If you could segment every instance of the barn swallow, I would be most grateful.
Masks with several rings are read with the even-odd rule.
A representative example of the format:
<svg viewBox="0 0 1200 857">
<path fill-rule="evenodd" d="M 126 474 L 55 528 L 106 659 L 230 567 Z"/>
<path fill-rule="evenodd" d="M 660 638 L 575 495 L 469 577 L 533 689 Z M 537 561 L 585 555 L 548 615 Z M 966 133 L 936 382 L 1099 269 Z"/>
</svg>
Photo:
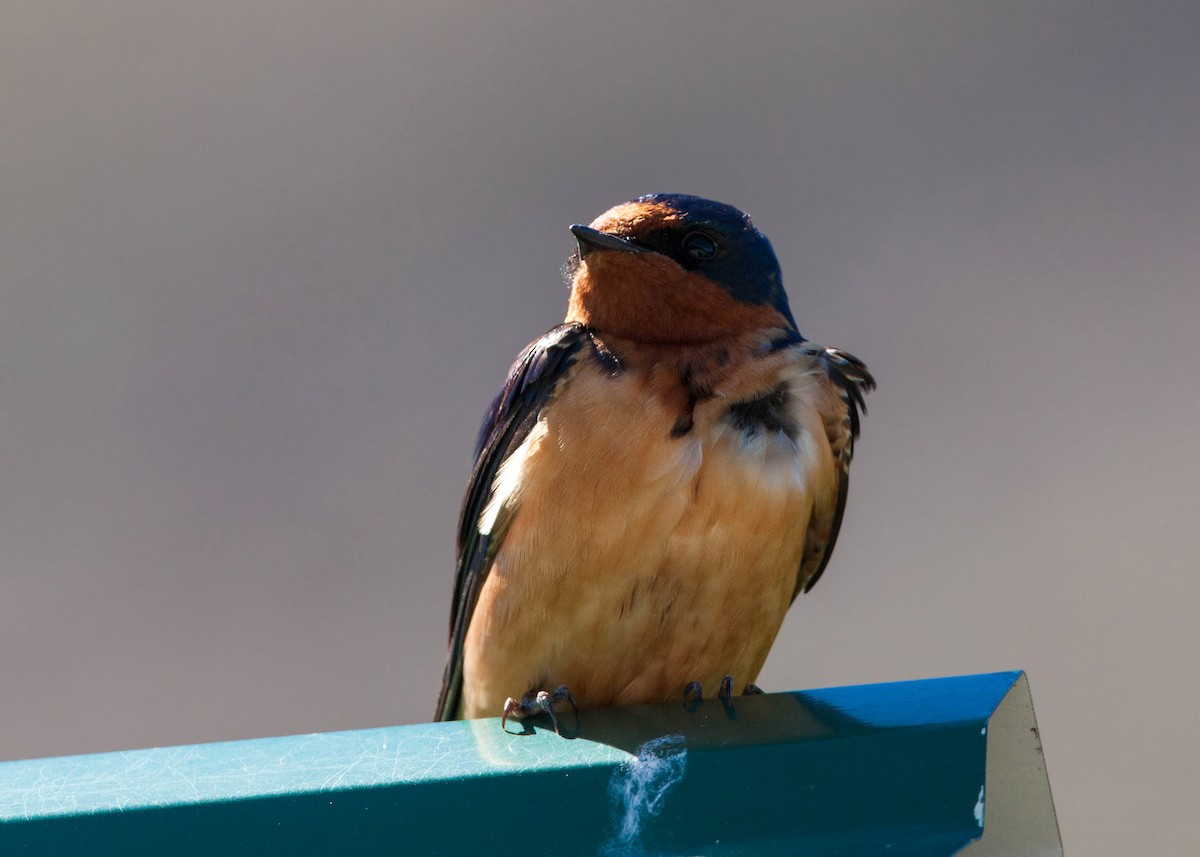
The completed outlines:
<svg viewBox="0 0 1200 857">
<path fill-rule="evenodd" d="M 437 711 L 438 720 L 548 713 L 558 730 L 555 706 L 565 701 L 579 709 L 656 702 L 715 694 L 728 701 L 735 676 L 750 692 L 791 603 L 820 579 L 835 545 L 846 501 L 849 469 L 865 394 L 875 382 L 863 363 L 848 353 L 807 342 L 793 319 L 772 245 L 745 214 L 732 206 L 689 195 L 654 194 L 615 206 L 588 225 L 570 226 L 579 246 L 567 266 L 571 287 L 566 320 L 524 349 L 484 419 L 459 524 L 458 557 L 448 656 Z"/>
</svg>

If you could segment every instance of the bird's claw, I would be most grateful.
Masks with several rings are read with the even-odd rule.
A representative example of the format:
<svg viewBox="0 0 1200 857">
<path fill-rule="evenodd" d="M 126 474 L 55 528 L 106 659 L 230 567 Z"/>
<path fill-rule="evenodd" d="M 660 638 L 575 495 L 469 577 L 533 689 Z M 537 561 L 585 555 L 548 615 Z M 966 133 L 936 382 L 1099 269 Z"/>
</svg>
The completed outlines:
<svg viewBox="0 0 1200 857">
<path fill-rule="evenodd" d="M 733 691 L 734 681 L 732 676 L 727 674 L 723 678 L 719 686 L 717 695 L 719 700 L 728 705 L 733 695 Z"/>
<path fill-rule="evenodd" d="M 697 681 L 691 681 L 685 687 L 683 693 L 683 704 L 690 710 L 696 710 L 703 701 L 702 684 Z M 734 682 L 733 676 L 726 674 L 718 686 L 717 697 L 727 709 L 731 709 L 732 705 Z M 741 695 L 760 695 L 765 692 L 754 683 L 748 683 L 744 687 Z"/>
<path fill-rule="evenodd" d="M 519 720 L 540 712 L 548 713 L 557 735 L 562 735 L 554 705 L 564 700 L 570 703 L 577 722 L 578 720 L 578 708 L 575 700 L 569 689 L 564 685 L 559 687 L 552 693 L 542 690 L 532 694 L 528 694 L 519 702 L 511 697 L 507 698 L 502 712 L 502 727 L 506 732 L 507 717 L 512 716 Z"/>
</svg>

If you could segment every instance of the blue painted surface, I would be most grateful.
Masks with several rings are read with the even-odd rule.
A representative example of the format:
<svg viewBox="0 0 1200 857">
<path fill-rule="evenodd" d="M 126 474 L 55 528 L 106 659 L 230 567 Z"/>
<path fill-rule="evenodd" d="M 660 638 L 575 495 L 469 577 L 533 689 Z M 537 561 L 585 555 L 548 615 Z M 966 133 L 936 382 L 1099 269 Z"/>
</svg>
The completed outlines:
<svg viewBox="0 0 1200 857">
<path fill-rule="evenodd" d="M 1018 671 L 872 685 L 865 685 L 795 692 L 799 696 L 813 703 L 823 702 L 836 708 L 848 718 L 880 729 L 902 727 L 920 723 L 931 725 L 985 719 L 1020 675 Z"/>
<path fill-rule="evenodd" d="M 515 849 L 523 854 L 606 853 L 740 854 L 802 851 L 809 854 L 952 854 L 981 832 L 975 812 L 984 778 L 987 720 L 1020 673 L 1009 673 L 777 694 L 739 699 L 732 710 L 712 700 L 693 712 L 675 704 L 583 712 L 576 731 L 567 713 L 568 739 L 538 727 L 523 735 L 503 733 L 496 719 L 375 729 L 4 763 L 0 765 L 0 853 L 318 854 L 394 853 L 465 854 Z"/>
</svg>

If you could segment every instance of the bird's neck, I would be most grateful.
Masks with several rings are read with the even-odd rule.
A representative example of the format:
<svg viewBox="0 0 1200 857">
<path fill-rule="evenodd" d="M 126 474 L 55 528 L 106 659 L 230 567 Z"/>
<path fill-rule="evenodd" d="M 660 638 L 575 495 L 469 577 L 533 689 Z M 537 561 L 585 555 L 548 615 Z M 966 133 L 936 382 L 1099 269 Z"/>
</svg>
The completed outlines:
<svg viewBox="0 0 1200 857">
<path fill-rule="evenodd" d="M 780 368 L 794 359 L 786 346 L 801 340 L 788 328 L 767 328 L 747 331 L 719 340 L 697 344 L 681 344 L 636 341 L 599 330 L 592 330 L 597 345 L 612 357 L 617 372 L 629 371 L 641 379 L 653 396 L 678 406 L 681 412 L 689 412 L 696 402 L 715 397 L 749 398 L 775 386 Z"/>
<path fill-rule="evenodd" d="M 740 301 L 707 278 L 685 270 L 666 257 L 654 255 L 649 258 L 619 253 L 598 253 L 589 257 L 577 272 L 573 282 L 566 321 L 581 323 L 603 333 L 648 346 L 718 347 L 757 331 L 791 327 L 788 320 L 771 304 L 750 304 Z"/>
</svg>

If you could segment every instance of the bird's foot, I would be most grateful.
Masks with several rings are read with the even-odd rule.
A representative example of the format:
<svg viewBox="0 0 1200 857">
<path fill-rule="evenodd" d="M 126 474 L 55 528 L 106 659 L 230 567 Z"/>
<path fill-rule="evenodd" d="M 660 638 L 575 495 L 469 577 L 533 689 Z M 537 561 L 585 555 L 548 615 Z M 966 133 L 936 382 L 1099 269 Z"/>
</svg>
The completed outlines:
<svg viewBox="0 0 1200 857">
<path fill-rule="evenodd" d="M 691 681 L 685 687 L 683 693 L 683 704 L 689 710 L 696 710 L 703 701 L 702 684 L 697 681 Z M 734 681 L 732 675 L 725 675 L 718 686 L 717 697 L 727 709 L 731 708 L 733 695 Z M 751 683 L 747 683 L 743 689 L 742 695 L 759 695 L 765 693 L 762 689 Z"/>
<path fill-rule="evenodd" d="M 543 690 L 525 695 L 520 702 L 511 697 L 506 700 L 502 716 L 502 729 L 506 729 L 507 719 L 511 716 L 519 720 L 532 715 L 544 712 L 549 715 L 556 734 L 561 735 L 560 725 L 554 706 L 564 700 L 570 703 L 577 722 L 578 720 L 578 708 L 575 700 L 569 689 L 565 686 L 560 686 L 552 693 Z"/>
</svg>

